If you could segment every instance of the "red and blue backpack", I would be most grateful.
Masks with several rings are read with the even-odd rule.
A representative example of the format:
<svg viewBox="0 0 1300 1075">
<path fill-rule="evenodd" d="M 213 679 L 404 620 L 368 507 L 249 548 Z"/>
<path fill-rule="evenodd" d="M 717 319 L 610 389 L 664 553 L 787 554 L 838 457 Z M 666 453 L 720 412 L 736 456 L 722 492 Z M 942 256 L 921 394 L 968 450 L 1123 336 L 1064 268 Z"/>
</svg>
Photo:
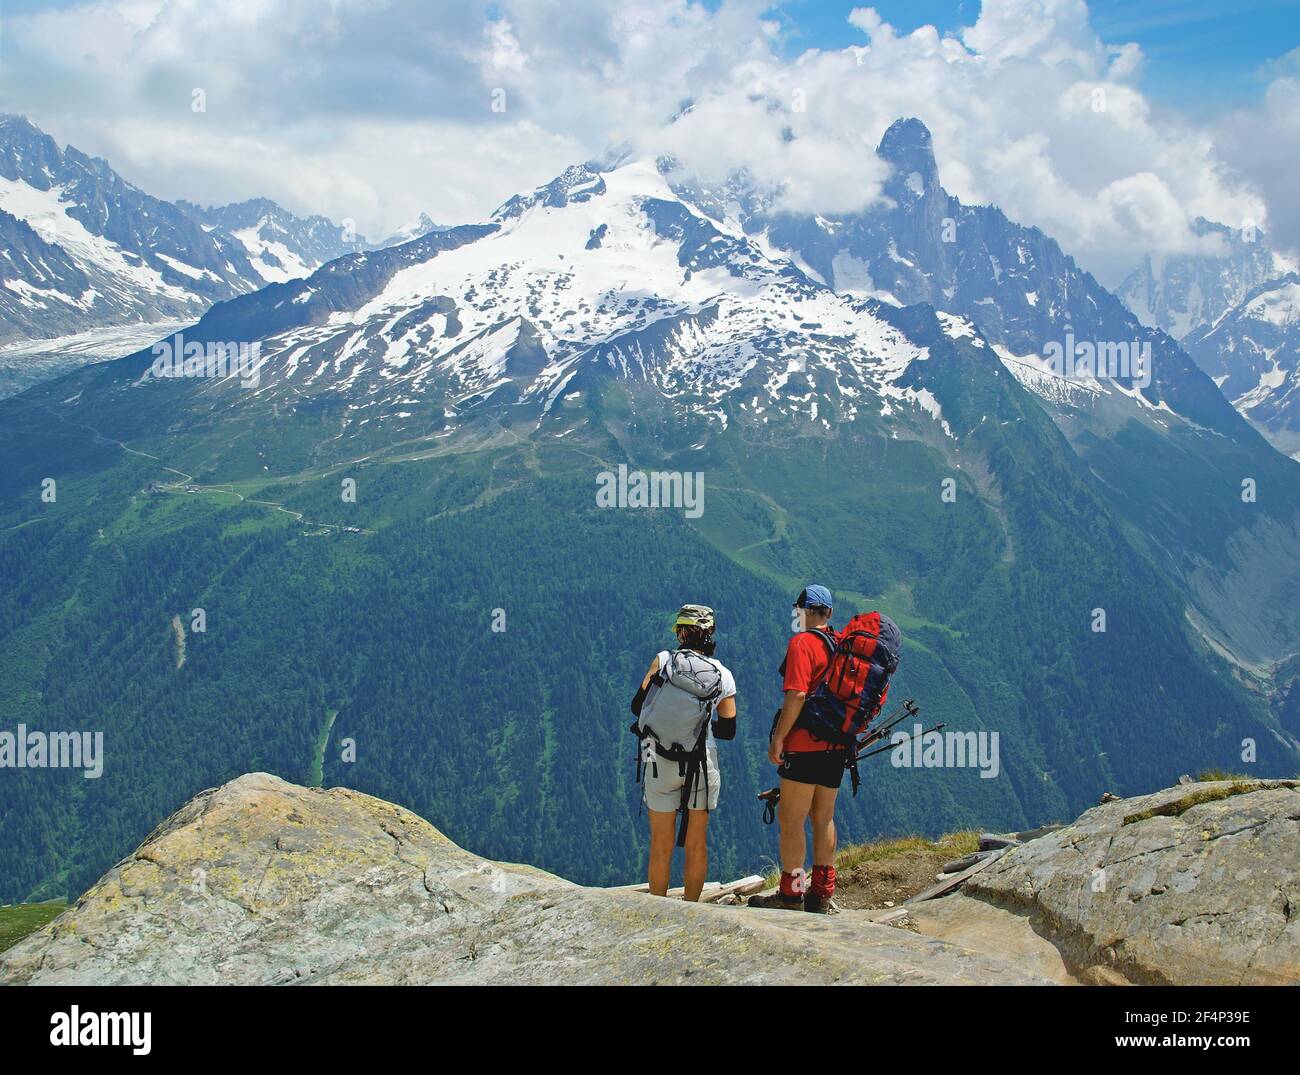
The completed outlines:
<svg viewBox="0 0 1300 1075">
<path fill-rule="evenodd" d="M 822 680 L 808 696 L 796 724 L 820 740 L 851 747 L 870 721 L 878 714 L 886 699 L 890 678 L 898 667 L 902 635 L 893 620 L 875 611 L 854 616 L 839 635 Z"/>
</svg>

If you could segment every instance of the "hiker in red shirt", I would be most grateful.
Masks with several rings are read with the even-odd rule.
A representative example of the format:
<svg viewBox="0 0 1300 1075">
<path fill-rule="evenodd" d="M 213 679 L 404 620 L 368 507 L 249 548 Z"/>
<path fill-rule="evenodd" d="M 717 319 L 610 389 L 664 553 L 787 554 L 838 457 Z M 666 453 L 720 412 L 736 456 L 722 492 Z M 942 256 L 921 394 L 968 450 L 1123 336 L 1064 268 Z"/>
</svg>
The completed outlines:
<svg viewBox="0 0 1300 1075">
<path fill-rule="evenodd" d="M 769 746 L 769 760 L 779 767 L 780 783 L 779 824 L 782 873 L 779 891 L 770 896 L 751 897 L 750 906 L 830 913 L 835 883 L 836 832 L 834 822 L 835 803 L 846 765 L 848 748 L 814 738 L 808 730 L 794 727 L 807 695 L 819 685 L 835 649 L 836 635 L 830 624 L 833 608 L 830 590 L 814 584 L 801 593 L 794 606 L 803 610 L 804 629 L 791 637 L 782 667 L 784 701 L 776 720 Z M 805 822 L 811 817 L 813 836 L 813 872 L 810 880 L 804 870 L 806 851 Z"/>
</svg>

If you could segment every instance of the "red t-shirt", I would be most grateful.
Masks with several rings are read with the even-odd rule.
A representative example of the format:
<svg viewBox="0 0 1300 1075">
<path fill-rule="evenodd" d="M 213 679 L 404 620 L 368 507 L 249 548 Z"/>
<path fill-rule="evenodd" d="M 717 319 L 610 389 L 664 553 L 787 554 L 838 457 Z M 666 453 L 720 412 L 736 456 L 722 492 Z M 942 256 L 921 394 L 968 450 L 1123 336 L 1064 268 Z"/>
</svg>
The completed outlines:
<svg viewBox="0 0 1300 1075">
<path fill-rule="evenodd" d="M 819 683 L 829 663 L 830 650 L 822 640 L 814 637 L 808 632 L 801 632 L 791 638 L 787 648 L 783 686 L 784 691 L 795 690 L 810 694 Z M 805 752 L 844 749 L 837 745 L 815 738 L 803 728 L 795 727 L 786 738 L 784 749 L 789 752 Z M 834 641 L 833 628 L 820 629 Z"/>
</svg>

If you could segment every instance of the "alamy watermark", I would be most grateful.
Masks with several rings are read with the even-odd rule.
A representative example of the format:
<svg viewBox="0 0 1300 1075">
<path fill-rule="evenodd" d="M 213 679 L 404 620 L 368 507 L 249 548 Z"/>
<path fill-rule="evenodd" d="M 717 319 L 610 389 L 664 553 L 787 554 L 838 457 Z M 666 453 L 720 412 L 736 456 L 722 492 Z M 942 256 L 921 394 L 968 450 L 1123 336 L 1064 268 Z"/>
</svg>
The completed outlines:
<svg viewBox="0 0 1300 1075">
<path fill-rule="evenodd" d="M 1097 341 L 1076 339 L 1071 327 L 1067 325 L 1063 341 L 1051 340 L 1043 347 L 1043 355 L 1054 373 L 1067 380 L 1115 379 L 1132 380 L 1136 388 L 1144 388 L 1150 385 L 1152 377 L 1152 355 L 1150 341 Z"/>
<path fill-rule="evenodd" d="M 29 730 L 25 724 L 19 724 L 16 732 L 5 730 L 0 732 L 0 768 L 27 769 L 49 768 L 82 769 L 85 779 L 98 779 L 103 774 L 104 732 L 42 732 Z"/>
<path fill-rule="evenodd" d="M 921 724 L 916 724 L 911 733 L 900 730 L 893 733 L 890 740 L 894 748 L 890 753 L 891 764 L 896 768 L 977 768 L 982 779 L 996 778 L 1000 772 L 999 732 L 981 731 L 923 731 Z"/>
<path fill-rule="evenodd" d="M 617 471 L 602 471 L 597 476 L 596 505 L 603 508 L 682 508 L 686 518 L 699 518 L 703 512 L 704 490 L 704 477 L 702 472 L 685 472 L 671 471 L 659 472 L 629 471 L 626 464 L 620 464 Z"/>
<path fill-rule="evenodd" d="M 262 365 L 261 342 L 209 341 L 185 341 L 182 333 L 178 332 L 175 336 L 154 344 L 152 350 L 154 357 L 151 369 L 152 375 L 159 378 L 174 377 L 224 379 L 237 376 L 245 389 L 259 387 Z"/>
<path fill-rule="evenodd" d="M 49 1041 L 52 1046 L 91 1046 L 130 1047 L 134 1056 L 150 1055 L 152 1012 L 118 1011 L 114 1012 L 82 1011 L 78 1005 L 72 1005 L 68 1011 L 58 1011 L 51 1015 Z"/>
</svg>

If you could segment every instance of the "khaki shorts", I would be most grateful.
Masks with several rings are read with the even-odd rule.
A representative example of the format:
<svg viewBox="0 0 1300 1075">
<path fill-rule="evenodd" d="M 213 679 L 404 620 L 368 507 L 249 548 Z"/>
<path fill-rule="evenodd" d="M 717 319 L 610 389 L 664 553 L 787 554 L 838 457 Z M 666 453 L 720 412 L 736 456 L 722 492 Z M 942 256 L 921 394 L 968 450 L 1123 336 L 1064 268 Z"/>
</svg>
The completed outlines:
<svg viewBox="0 0 1300 1075">
<path fill-rule="evenodd" d="M 685 780 L 678 763 L 653 754 L 653 763 L 646 761 L 643 778 L 644 800 L 648 810 L 666 813 L 678 812 L 681 804 L 681 793 Z M 689 805 L 690 809 L 717 810 L 720 794 L 720 774 L 715 743 L 711 738 L 706 745 L 707 797 L 705 790 L 706 773 L 703 769 L 699 772 Z M 649 739 L 642 742 L 654 742 Z"/>
</svg>

